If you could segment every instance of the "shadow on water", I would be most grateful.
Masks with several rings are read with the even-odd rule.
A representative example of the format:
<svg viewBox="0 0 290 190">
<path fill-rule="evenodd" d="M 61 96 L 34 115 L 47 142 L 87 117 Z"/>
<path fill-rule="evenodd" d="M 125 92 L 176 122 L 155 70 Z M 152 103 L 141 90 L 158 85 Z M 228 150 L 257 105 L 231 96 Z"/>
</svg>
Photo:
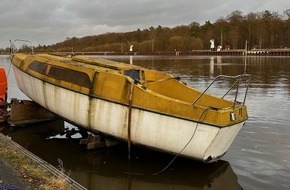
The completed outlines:
<svg viewBox="0 0 290 190">
<path fill-rule="evenodd" d="M 167 72 L 175 76 L 180 76 L 183 82 L 202 91 L 209 84 L 214 77 L 220 74 L 229 75 L 242 74 L 246 68 L 248 74 L 252 74 L 251 86 L 246 102 L 248 108 L 249 120 L 238 135 L 227 154 L 222 158 L 229 162 L 222 161 L 211 164 L 203 164 L 182 158 L 178 158 L 165 173 L 155 176 L 150 175 L 163 169 L 172 159 L 172 155 L 162 154 L 144 149 L 133 147 L 130 168 L 127 158 L 127 150 L 126 145 L 121 145 L 111 148 L 92 151 L 87 151 L 76 142 L 68 139 L 48 139 L 47 133 L 37 132 L 41 128 L 47 131 L 48 127 L 29 127 L 21 129 L 6 129 L 4 133 L 10 135 L 16 141 L 53 165 L 58 166 L 58 157 L 63 161 L 66 172 L 71 171 L 70 176 L 89 189 L 145 189 L 194 189 L 241 189 L 239 183 L 246 189 L 270 189 L 280 190 L 289 189 L 290 163 L 290 144 L 289 139 L 290 129 L 289 125 L 290 105 L 290 56 L 248 56 L 247 58 L 240 56 L 176 56 L 172 57 L 164 56 L 103 56 L 101 57 Z M 28 98 L 18 89 L 8 56 L 0 56 L 0 65 L 6 69 L 9 81 L 8 96 L 20 99 Z M 213 92 L 220 91 L 222 85 L 218 84 Z M 132 174 L 128 175 L 129 168 Z M 58 129 L 64 129 L 60 125 Z"/>
<path fill-rule="evenodd" d="M 219 161 L 211 164 L 207 164 L 184 158 L 179 158 L 165 171 L 158 175 L 153 175 L 161 170 L 173 159 L 173 155 L 158 152 L 147 149 L 134 146 L 131 153 L 131 161 L 129 162 L 127 158 L 127 147 L 126 143 L 121 143 L 113 147 L 91 150 L 87 150 L 83 145 L 79 145 L 79 138 L 66 138 L 56 134 L 64 133 L 65 123 L 61 120 L 54 121 L 25 127 L 7 127 L 1 132 L 9 136 L 15 141 L 24 147 L 56 167 L 60 168 L 60 164 L 63 163 L 63 171 L 79 183 L 89 189 L 136 189 L 140 190 L 145 189 L 178 189 L 182 190 L 191 189 L 209 189 L 213 190 L 218 189 L 229 189 L 231 190 L 242 189 L 239 183 L 236 175 L 233 171 L 230 164 L 225 161 Z"/>
</svg>

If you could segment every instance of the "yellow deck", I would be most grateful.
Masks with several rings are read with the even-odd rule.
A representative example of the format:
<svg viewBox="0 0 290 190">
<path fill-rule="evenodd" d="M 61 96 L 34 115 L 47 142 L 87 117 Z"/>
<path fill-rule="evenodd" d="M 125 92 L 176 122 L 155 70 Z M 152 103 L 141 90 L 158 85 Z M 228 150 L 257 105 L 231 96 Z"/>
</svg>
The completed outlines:
<svg viewBox="0 0 290 190">
<path fill-rule="evenodd" d="M 234 102 L 219 98 L 211 95 L 205 94 L 193 105 L 193 103 L 200 94 L 200 92 L 186 85 L 180 81 L 165 73 L 136 66 L 113 61 L 96 58 L 78 57 L 62 57 L 45 54 L 29 55 L 18 53 L 11 56 L 12 62 L 17 68 L 32 76 L 49 83 L 80 93 L 85 94 L 92 97 L 99 98 L 120 104 L 129 105 L 129 101 L 130 93 L 132 93 L 132 106 L 138 108 L 171 116 L 200 122 L 220 127 L 224 127 L 239 123 L 247 119 L 247 110 L 245 105 L 236 104 L 233 110 Z M 235 120 L 231 120 L 230 113 L 235 113 Z M 131 87 L 133 84 L 133 92 Z"/>
</svg>

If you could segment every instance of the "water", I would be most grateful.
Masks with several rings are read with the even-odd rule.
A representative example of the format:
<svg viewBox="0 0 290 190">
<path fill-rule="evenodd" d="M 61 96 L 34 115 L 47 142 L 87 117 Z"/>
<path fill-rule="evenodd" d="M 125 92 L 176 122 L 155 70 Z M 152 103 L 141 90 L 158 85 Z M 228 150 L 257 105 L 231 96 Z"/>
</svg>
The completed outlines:
<svg viewBox="0 0 290 190">
<path fill-rule="evenodd" d="M 121 144 L 113 148 L 90 151 L 86 150 L 73 139 L 55 138 L 56 127 L 60 130 L 71 125 L 60 121 L 33 126 L 26 128 L 8 128 L 2 132 L 10 136 L 16 141 L 56 167 L 60 166 L 58 158 L 63 161 L 65 170 L 70 176 L 89 189 L 222 189 L 271 189 L 282 190 L 290 188 L 290 134 L 290 57 L 250 57 L 246 59 L 242 57 L 201 56 L 175 57 L 127 56 L 104 57 L 103 57 L 171 73 L 172 75 L 181 77 L 183 81 L 202 90 L 209 84 L 214 77 L 220 74 L 229 75 L 236 75 L 246 72 L 252 75 L 252 80 L 246 103 L 248 107 L 249 119 L 238 135 L 230 149 L 220 162 L 209 164 L 205 164 L 183 158 L 179 158 L 164 172 L 158 175 L 151 175 L 164 168 L 174 156 L 148 150 L 138 147 L 133 147 L 131 163 L 127 158 L 126 144 Z M 9 96 L 21 99 L 28 99 L 17 88 L 12 71 L 9 71 Z M 9 70 L 9 60 L 7 56 L 0 56 L 0 65 Z M 219 84 L 213 88 L 213 93 L 219 93 L 223 84 Z"/>
</svg>

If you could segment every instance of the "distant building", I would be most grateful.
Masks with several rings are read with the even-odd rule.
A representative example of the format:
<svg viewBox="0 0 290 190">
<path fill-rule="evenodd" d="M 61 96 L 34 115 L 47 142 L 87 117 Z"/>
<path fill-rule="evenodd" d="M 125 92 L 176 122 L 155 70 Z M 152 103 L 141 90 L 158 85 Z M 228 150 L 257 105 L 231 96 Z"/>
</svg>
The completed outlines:
<svg viewBox="0 0 290 190">
<path fill-rule="evenodd" d="M 215 50 L 214 39 L 211 39 L 210 42 L 210 50 L 213 51 Z"/>
</svg>

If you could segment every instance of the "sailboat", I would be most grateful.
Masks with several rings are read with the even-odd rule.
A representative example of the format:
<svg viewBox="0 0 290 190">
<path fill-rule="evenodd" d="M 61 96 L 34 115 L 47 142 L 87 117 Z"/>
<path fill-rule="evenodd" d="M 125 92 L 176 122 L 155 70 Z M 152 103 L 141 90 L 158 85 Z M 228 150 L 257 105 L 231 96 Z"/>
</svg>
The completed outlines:
<svg viewBox="0 0 290 190">
<path fill-rule="evenodd" d="M 94 57 L 74 56 L 59 56 L 48 54 L 34 54 L 12 53 L 10 57 L 18 86 L 22 92 L 38 104 L 70 122 L 93 132 L 97 132 L 109 137 L 128 142 L 128 146 L 132 144 L 141 145 L 154 149 L 206 162 L 211 162 L 217 160 L 225 154 L 248 118 L 247 109 L 245 102 L 251 75 L 243 74 L 236 76 L 217 76 L 205 91 L 200 91 L 187 85 L 178 78 L 166 73 L 137 66 Z M 221 78 L 235 81 L 230 90 L 235 97 L 231 100 L 225 98 L 228 93 L 221 97 L 208 94 L 207 90 L 213 83 Z M 241 87 L 243 81 L 246 85 L 242 101 L 237 101 Z"/>
</svg>

